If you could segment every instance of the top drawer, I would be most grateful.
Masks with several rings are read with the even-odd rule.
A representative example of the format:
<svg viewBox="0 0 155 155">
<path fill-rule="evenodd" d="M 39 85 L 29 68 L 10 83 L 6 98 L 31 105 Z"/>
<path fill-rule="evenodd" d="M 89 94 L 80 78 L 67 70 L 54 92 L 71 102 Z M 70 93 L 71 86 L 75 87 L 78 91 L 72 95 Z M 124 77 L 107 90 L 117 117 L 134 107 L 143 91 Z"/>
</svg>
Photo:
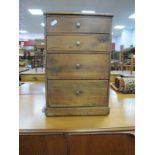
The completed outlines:
<svg viewBox="0 0 155 155">
<path fill-rule="evenodd" d="M 111 33 L 111 19 L 110 17 L 106 17 L 84 16 L 72 16 L 66 15 L 68 16 L 52 15 L 51 15 L 46 17 L 46 32 L 48 33 L 52 32 L 52 33 L 56 32 L 57 34 L 58 32 L 65 33 L 73 33 L 71 32 L 78 33 Z"/>
</svg>

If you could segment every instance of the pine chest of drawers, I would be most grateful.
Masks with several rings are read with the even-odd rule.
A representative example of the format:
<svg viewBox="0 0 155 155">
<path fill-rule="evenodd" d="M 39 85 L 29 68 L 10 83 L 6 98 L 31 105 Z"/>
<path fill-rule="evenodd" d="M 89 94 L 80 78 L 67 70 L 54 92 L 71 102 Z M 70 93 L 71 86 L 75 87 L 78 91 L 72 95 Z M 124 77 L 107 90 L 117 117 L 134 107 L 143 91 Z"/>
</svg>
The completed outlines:
<svg viewBox="0 0 155 155">
<path fill-rule="evenodd" d="M 67 13 L 63 14 L 59 13 L 47 13 L 45 15 L 46 27 L 45 25 L 46 47 L 46 107 L 45 112 L 47 116 L 87 115 L 105 115 L 109 114 L 109 90 L 110 68 L 111 37 L 112 15 L 108 14 L 79 14 L 73 13 L 71 14 Z"/>
</svg>

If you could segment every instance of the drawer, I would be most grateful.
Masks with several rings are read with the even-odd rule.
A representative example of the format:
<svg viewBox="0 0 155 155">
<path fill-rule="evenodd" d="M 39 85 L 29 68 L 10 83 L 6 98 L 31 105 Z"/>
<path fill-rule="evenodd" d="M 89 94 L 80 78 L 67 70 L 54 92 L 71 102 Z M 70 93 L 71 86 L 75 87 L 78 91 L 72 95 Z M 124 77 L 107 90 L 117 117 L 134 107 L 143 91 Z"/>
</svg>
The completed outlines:
<svg viewBox="0 0 155 155">
<path fill-rule="evenodd" d="M 87 35 L 63 35 L 65 36 L 57 35 L 47 36 L 47 50 L 72 50 L 71 52 L 73 52 L 73 50 L 77 51 L 83 50 L 92 51 L 110 51 L 111 49 L 111 40 L 110 35 L 106 34 L 100 34 L 96 35 L 91 34 Z"/>
<path fill-rule="evenodd" d="M 33 75 L 21 74 L 21 81 L 25 82 L 28 81 L 44 81 L 45 79 L 45 75 Z"/>
<path fill-rule="evenodd" d="M 106 53 L 102 54 L 48 54 L 47 57 L 47 78 L 50 79 L 107 79 L 109 78 L 109 74 L 110 64 L 109 66 L 110 58 L 110 54 Z"/>
<path fill-rule="evenodd" d="M 54 32 L 59 33 L 57 32 L 66 33 L 73 33 L 71 32 L 78 33 L 111 33 L 111 28 L 112 18 L 110 17 L 96 17 L 90 16 L 92 17 L 86 16 L 63 16 L 55 15 L 53 16 L 47 16 L 46 21 L 46 31 L 47 33 Z"/>
<path fill-rule="evenodd" d="M 108 105 L 108 89 L 109 87 L 108 80 L 48 80 L 48 84 L 47 86 L 48 92 L 47 90 L 48 96 L 48 106 L 53 107 L 63 107 L 67 106 L 67 107 L 94 106 L 104 106 Z"/>
</svg>

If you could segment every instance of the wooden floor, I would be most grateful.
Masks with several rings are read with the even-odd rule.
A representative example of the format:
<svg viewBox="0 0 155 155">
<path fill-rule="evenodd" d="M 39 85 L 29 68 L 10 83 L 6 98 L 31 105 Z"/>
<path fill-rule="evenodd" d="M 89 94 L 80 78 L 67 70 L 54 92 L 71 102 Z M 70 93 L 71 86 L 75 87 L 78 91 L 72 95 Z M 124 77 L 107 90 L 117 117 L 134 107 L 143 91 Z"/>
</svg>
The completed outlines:
<svg viewBox="0 0 155 155">
<path fill-rule="evenodd" d="M 116 93 L 114 90 L 110 89 L 110 115 L 106 116 L 86 116 L 64 117 L 46 117 L 44 113 L 43 114 L 43 110 L 45 106 L 45 87 L 44 83 L 36 82 L 29 82 L 20 86 L 19 91 L 19 102 L 20 100 L 19 109 L 19 116 L 20 120 L 19 123 L 20 132 L 27 130 L 33 130 L 36 132 L 40 132 L 41 130 L 54 131 L 70 132 L 71 131 L 75 132 L 92 131 L 126 131 L 130 131 L 128 130 L 134 131 L 135 121 L 135 98 L 134 94 L 124 94 Z"/>
</svg>

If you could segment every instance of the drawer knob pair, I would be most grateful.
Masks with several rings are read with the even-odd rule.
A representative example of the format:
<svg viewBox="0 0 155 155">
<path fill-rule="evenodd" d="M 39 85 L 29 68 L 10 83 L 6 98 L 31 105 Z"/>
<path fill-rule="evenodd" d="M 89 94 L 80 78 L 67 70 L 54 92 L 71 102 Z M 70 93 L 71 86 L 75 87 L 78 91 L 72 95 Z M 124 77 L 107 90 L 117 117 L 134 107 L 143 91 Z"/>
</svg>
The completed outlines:
<svg viewBox="0 0 155 155">
<path fill-rule="evenodd" d="M 79 23 L 81 22 L 77 22 L 76 25 L 77 28 L 79 28 L 81 24 Z"/>
</svg>

